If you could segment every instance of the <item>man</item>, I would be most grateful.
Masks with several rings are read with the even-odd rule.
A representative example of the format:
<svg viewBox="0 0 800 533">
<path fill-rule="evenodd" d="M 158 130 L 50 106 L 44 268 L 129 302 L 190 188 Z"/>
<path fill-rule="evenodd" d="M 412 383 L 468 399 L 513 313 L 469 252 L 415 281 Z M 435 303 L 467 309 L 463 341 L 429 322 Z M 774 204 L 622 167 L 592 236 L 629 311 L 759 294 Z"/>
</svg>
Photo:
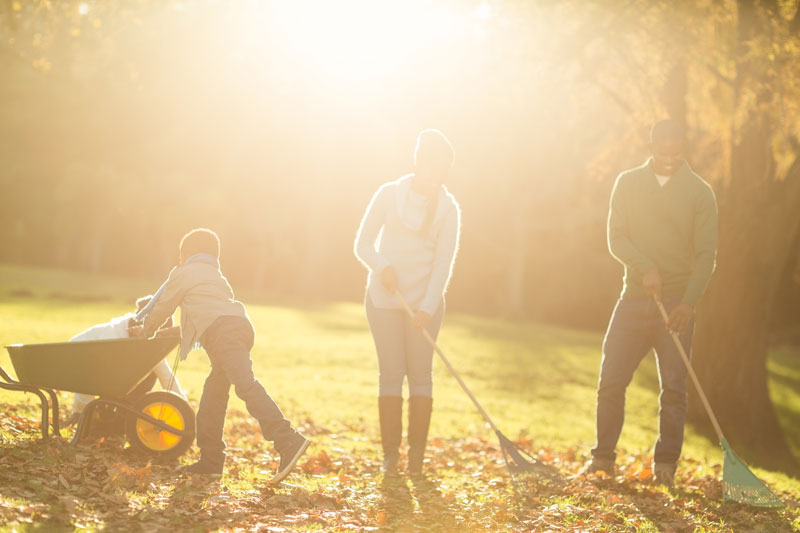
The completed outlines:
<svg viewBox="0 0 800 533">
<path fill-rule="evenodd" d="M 624 288 L 612 316 L 605 339 L 597 395 L 596 445 L 592 450 L 593 459 L 585 471 L 614 473 L 615 449 L 623 425 L 625 392 L 639 363 L 651 349 L 655 349 L 660 381 L 659 437 L 655 446 L 653 471 L 656 483 L 671 487 L 682 446 L 687 403 L 686 380 L 687 370 L 669 332 L 677 333 L 686 351 L 690 354 L 695 306 L 705 290 L 714 269 L 717 243 L 717 209 L 712 188 L 693 171 L 684 159 L 685 140 L 682 128 L 673 120 L 662 120 L 651 129 L 651 157 L 644 165 L 619 174 L 612 192 L 607 228 L 609 250 L 614 258 L 624 265 Z M 654 300 L 662 301 L 669 314 L 668 327 L 664 324 Z"/>
</svg>

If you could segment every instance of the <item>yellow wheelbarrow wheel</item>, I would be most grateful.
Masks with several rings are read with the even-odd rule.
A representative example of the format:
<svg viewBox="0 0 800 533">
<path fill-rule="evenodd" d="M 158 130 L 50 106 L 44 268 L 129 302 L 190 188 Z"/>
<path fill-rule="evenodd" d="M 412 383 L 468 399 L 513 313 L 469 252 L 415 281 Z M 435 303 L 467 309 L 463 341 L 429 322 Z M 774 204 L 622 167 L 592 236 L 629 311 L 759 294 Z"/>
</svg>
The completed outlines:
<svg viewBox="0 0 800 533">
<path fill-rule="evenodd" d="M 126 433 L 129 441 L 133 447 L 142 451 L 165 458 L 176 458 L 184 453 L 191 447 L 195 434 L 195 415 L 191 407 L 184 399 L 177 395 L 166 391 L 154 391 L 146 394 L 133 405 L 134 411 L 142 413 L 161 421 L 167 425 L 187 434 L 179 435 L 158 427 L 147 420 L 133 414 L 129 414 L 126 423 Z"/>
</svg>

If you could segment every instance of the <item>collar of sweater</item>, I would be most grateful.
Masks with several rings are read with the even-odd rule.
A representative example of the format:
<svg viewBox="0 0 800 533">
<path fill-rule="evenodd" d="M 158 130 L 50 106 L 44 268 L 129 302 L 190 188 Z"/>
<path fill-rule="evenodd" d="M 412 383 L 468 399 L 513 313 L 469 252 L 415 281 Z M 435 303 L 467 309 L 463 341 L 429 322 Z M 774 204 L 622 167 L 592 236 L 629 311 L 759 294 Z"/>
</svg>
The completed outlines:
<svg viewBox="0 0 800 533">
<path fill-rule="evenodd" d="M 214 266 L 219 270 L 219 263 L 217 259 L 213 256 L 209 254 L 205 253 L 199 253 L 191 256 L 183 262 L 183 266 L 185 266 L 194 263 L 203 263 L 210 264 Z"/>
<path fill-rule="evenodd" d="M 692 170 L 687 161 L 683 159 L 683 161 L 675 172 L 670 178 L 671 181 L 687 176 L 692 175 Z M 651 156 L 643 166 L 644 170 L 645 168 L 655 179 L 656 175 L 654 168 L 654 161 Z"/>
<path fill-rule="evenodd" d="M 408 229 L 414 231 L 418 231 L 423 223 L 423 219 L 414 220 L 407 216 L 406 217 L 408 200 L 409 195 L 412 191 L 411 187 L 413 174 L 409 174 L 399 179 L 397 183 L 398 185 L 397 194 L 395 198 L 396 202 L 396 207 L 401 219 Z M 432 225 L 437 224 L 445 215 L 450 204 L 450 193 L 443 184 L 438 191 L 437 208 Z"/>
</svg>

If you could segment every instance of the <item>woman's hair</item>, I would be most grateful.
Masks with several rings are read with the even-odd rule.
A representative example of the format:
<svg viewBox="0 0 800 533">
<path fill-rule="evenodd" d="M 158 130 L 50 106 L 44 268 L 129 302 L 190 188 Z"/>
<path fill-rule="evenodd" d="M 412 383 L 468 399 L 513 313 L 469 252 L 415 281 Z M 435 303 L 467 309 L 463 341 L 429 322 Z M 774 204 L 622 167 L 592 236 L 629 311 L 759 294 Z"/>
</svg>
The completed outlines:
<svg viewBox="0 0 800 533">
<path fill-rule="evenodd" d="M 179 247 L 179 255 L 181 263 L 193 255 L 201 253 L 205 253 L 219 259 L 220 251 L 220 242 L 216 233 L 209 229 L 203 228 L 197 228 L 189 232 L 181 239 Z"/>
<path fill-rule="evenodd" d="M 441 131 L 436 129 L 425 129 L 418 134 L 414 157 L 415 168 L 422 161 L 433 163 L 435 166 L 444 167 L 449 169 L 454 164 L 455 158 L 455 152 L 451 143 Z M 421 233 L 427 233 L 431 228 L 438 206 L 438 202 L 439 198 L 437 189 L 428 199 L 428 206 L 424 220 L 421 229 Z"/>
<path fill-rule="evenodd" d="M 420 132 L 417 139 L 414 155 L 414 161 L 415 167 L 421 160 L 427 160 L 434 161 L 441 164 L 445 164 L 449 167 L 453 165 L 455 160 L 455 152 L 451 143 L 441 131 L 437 129 L 425 129 Z"/>
</svg>

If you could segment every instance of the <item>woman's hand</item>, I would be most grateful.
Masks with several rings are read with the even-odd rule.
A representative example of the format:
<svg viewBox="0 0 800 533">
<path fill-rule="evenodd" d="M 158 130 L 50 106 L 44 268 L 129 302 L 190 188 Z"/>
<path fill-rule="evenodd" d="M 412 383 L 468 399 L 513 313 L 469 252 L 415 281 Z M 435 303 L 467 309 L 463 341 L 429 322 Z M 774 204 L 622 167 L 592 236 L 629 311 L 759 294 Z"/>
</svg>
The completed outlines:
<svg viewBox="0 0 800 533">
<path fill-rule="evenodd" d="M 423 311 L 417 311 L 414 315 L 412 319 L 412 324 L 417 330 L 421 331 L 425 329 L 431 318 L 431 315 Z"/>
<path fill-rule="evenodd" d="M 395 269 L 391 265 L 383 269 L 380 274 L 380 280 L 385 289 L 392 294 L 397 293 L 398 285 L 398 281 Z"/>
</svg>

